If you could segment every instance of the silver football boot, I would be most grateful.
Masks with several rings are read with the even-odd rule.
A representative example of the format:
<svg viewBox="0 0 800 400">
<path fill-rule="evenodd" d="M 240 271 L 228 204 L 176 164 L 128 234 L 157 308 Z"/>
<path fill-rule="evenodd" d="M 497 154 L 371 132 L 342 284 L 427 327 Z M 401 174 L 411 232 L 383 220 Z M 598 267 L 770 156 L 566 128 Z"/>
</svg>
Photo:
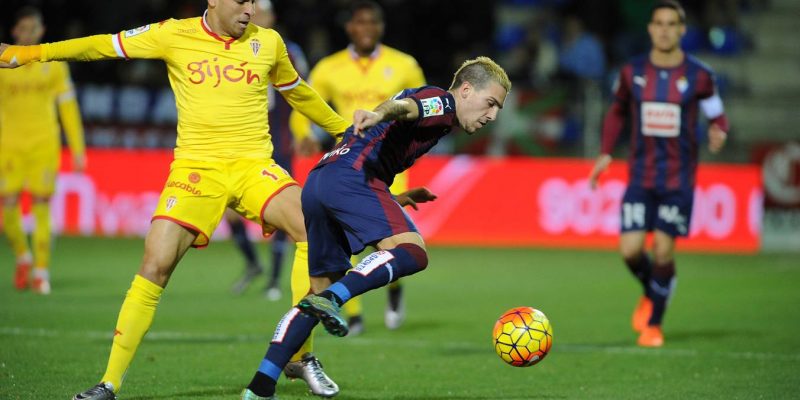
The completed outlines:
<svg viewBox="0 0 800 400">
<path fill-rule="evenodd" d="M 248 389 L 244 389 L 242 393 L 242 395 L 241 400 L 278 400 L 277 396 L 275 395 L 267 397 L 265 397 L 259 396 L 254 393 Z"/>
<path fill-rule="evenodd" d="M 320 362 L 312 353 L 305 353 L 300 361 L 290 362 L 284 367 L 284 375 L 290 379 L 301 379 L 305 381 L 314 395 L 329 398 L 337 395 L 339 391 L 338 385 L 332 379 L 326 375 Z"/>
<path fill-rule="evenodd" d="M 73 400 L 116 400 L 115 394 L 113 390 L 113 386 L 109 383 L 101 382 L 95 386 L 81 393 L 77 394 L 73 397 Z"/>
</svg>

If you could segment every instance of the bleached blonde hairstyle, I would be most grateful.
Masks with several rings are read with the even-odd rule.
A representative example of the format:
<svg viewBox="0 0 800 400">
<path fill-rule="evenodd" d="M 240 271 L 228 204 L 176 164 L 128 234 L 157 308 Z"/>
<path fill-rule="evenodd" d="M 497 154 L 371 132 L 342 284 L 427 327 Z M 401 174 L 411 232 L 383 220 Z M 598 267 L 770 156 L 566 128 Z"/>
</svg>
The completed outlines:
<svg viewBox="0 0 800 400">
<path fill-rule="evenodd" d="M 508 93 L 511 88 L 511 83 L 504 69 L 490 58 L 485 56 L 481 56 L 476 58 L 465 61 L 455 73 L 450 89 L 456 88 L 460 86 L 465 82 L 469 82 L 478 89 L 482 89 L 491 81 L 498 82 Z"/>
</svg>

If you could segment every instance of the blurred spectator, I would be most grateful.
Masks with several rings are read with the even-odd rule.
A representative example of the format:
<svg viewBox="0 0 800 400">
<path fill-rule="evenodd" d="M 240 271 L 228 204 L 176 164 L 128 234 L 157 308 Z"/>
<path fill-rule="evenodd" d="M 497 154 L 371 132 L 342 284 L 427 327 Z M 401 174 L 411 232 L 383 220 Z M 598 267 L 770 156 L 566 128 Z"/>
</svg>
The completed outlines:
<svg viewBox="0 0 800 400">
<path fill-rule="evenodd" d="M 559 66 L 562 72 L 568 75 L 584 79 L 595 80 L 601 80 L 605 72 L 605 54 L 601 42 L 591 33 L 585 30 L 582 21 L 577 17 L 573 15 L 567 15 L 564 20 L 561 47 L 559 54 Z"/>
</svg>

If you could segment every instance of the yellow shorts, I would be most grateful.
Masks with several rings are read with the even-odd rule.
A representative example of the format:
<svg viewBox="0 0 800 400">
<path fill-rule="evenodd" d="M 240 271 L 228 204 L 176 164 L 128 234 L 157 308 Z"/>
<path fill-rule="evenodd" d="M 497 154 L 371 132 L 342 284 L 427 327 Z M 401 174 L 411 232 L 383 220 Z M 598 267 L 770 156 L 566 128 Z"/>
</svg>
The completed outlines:
<svg viewBox="0 0 800 400">
<path fill-rule="evenodd" d="M 58 153 L 43 152 L 35 153 L 16 151 L 0 151 L 0 195 L 8 195 L 17 194 L 26 189 L 33 196 L 47 197 L 52 195 L 55 189 L 56 178 L 60 162 L 60 157 Z"/>
<path fill-rule="evenodd" d="M 262 220 L 263 212 L 270 200 L 284 189 L 297 183 L 288 173 L 271 159 L 258 160 L 250 159 L 242 159 L 227 161 L 199 161 L 179 159 L 172 162 L 169 175 L 152 219 L 164 219 L 173 221 L 199 234 L 192 245 L 196 247 L 205 247 L 224 214 L 226 208 L 230 207 L 246 218 L 261 225 L 266 236 L 276 229 Z"/>
</svg>

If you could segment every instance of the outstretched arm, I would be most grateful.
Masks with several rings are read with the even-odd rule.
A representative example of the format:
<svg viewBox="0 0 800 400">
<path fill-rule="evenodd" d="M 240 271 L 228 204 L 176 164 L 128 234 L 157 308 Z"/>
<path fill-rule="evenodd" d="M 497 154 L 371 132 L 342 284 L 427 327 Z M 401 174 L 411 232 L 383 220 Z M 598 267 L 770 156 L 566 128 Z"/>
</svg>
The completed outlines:
<svg viewBox="0 0 800 400">
<path fill-rule="evenodd" d="M 419 116 L 419 112 L 417 104 L 411 99 L 407 98 L 401 99 L 391 99 L 384 102 L 377 106 L 374 111 L 356 110 L 353 117 L 354 124 L 354 133 L 363 137 L 363 131 L 382 122 L 391 121 L 409 121 L 416 120 Z"/>
<path fill-rule="evenodd" d="M 58 61 L 89 61 L 116 58 L 120 58 L 114 49 L 112 35 L 95 35 L 92 36 L 51 43 L 45 43 L 40 45 L 22 46 L 4 44 L 0 45 L 0 68 L 13 68 L 33 62 Z"/>
</svg>

